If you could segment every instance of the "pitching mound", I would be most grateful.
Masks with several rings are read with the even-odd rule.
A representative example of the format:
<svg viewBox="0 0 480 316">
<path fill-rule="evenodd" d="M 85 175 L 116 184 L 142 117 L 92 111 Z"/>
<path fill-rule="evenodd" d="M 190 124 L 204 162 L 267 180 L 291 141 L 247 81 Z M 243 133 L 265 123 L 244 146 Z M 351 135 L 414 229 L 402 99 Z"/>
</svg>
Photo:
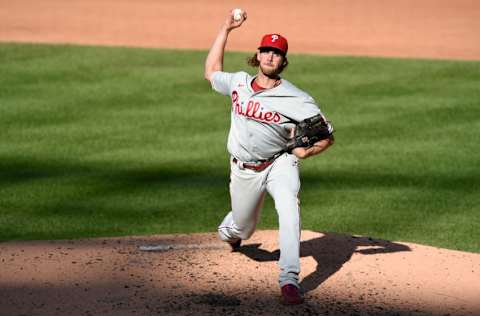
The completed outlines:
<svg viewBox="0 0 480 316">
<path fill-rule="evenodd" d="M 8 242 L 0 244 L 0 258 L 2 265 L 0 272 L 0 310 L 3 315 L 249 315 L 339 315 L 480 315 L 480 255 L 411 244 L 328 233 L 303 231 L 301 248 L 302 282 L 306 300 L 302 306 L 281 306 L 277 281 L 278 267 L 277 231 L 257 231 L 251 240 L 244 242 L 239 252 L 231 253 L 228 246 L 218 240 L 215 234 L 167 235 L 140 237 L 54 241 Z"/>
</svg>

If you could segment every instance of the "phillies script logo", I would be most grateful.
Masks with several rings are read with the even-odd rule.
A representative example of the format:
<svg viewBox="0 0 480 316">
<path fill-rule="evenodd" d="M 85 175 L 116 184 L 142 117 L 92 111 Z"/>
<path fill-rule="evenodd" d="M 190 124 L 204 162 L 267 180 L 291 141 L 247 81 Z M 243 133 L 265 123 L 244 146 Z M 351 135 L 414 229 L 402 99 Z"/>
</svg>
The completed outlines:
<svg viewBox="0 0 480 316">
<path fill-rule="evenodd" d="M 279 123 L 281 119 L 280 115 L 278 113 L 269 111 L 263 112 L 260 109 L 260 103 L 250 100 L 247 105 L 245 112 L 239 103 L 238 97 L 238 93 L 234 90 L 232 93 L 232 109 L 236 114 L 240 115 L 259 121 L 270 123 Z"/>
</svg>

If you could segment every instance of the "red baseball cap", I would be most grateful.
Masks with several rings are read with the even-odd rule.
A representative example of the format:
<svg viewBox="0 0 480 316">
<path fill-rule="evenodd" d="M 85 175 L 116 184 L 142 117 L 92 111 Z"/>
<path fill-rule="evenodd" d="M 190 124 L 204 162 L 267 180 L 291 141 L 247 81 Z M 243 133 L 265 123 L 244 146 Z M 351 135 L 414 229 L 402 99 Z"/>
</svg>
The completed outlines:
<svg viewBox="0 0 480 316">
<path fill-rule="evenodd" d="M 259 48 L 265 48 L 270 47 L 275 48 L 279 50 L 285 55 L 287 54 L 288 48 L 288 44 L 287 39 L 279 34 L 267 34 L 263 36 Z"/>
</svg>

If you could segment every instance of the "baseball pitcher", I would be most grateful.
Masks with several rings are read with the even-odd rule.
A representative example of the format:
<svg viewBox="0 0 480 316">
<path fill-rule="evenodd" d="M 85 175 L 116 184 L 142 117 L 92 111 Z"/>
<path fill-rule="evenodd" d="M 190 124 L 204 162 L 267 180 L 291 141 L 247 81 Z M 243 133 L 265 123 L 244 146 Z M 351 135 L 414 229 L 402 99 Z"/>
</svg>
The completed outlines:
<svg viewBox="0 0 480 316">
<path fill-rule="evenodd" d="M 313 98 L 279 76 L 288 64 L 287 55 L 288 43 L 286 38 L 277 33 L 264 35 L 256 52 L 247 63 L 256 68 L 256 74 L 252 76 L 243 71 L 232 73 L 223 72 L 223 60 L 226 43 L 231 31 L 241 26 L 247 19 L 246 11 L 236 16 L 231 12 L 227 17 L 214 41 L 205 62 L 205 77 L 216 92 L 231 97 L 231 123 L 227 145 L 230 156 L 230 183 L 231 209 L 218 228 L 220 238 L 231 245 L 233 251 L 239 248 L 242 240 L 248 239 L 254 232 L 263 205 L 264 197 L 267 192 L 272 196 L 279 219 L 280 274 L 279 279 L 283 304 L 298 304 L 304 302 L 299 286 L 300 260 L 300 212 L 298 196 L 300 188 L 299 168 L 298 161 L 321 153 L 333 143 L 333 127 L 320 110 Z"/>
</svg>

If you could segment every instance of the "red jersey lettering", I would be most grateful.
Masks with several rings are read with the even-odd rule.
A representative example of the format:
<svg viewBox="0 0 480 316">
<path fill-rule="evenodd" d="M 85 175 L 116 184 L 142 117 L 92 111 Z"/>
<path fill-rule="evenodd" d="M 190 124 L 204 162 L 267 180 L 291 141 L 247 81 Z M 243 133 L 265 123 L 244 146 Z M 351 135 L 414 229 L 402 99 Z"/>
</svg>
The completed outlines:
<svg viewBox="0 0 480 316">
<path fill-rule="evenodd" d="M 235 114 L 244 116 L 254 120 L 269 123 L 278 123 L 282 120 L 280 116 L 277 112 L 267 111 L 263 112 L 261 106 L 260 102 L 255 102 L 252 100 L 249 101 L 244 112 L 241 105 L 239 101 L 238 91 L 232 91 L 232 110 Z"/>
</svg>

